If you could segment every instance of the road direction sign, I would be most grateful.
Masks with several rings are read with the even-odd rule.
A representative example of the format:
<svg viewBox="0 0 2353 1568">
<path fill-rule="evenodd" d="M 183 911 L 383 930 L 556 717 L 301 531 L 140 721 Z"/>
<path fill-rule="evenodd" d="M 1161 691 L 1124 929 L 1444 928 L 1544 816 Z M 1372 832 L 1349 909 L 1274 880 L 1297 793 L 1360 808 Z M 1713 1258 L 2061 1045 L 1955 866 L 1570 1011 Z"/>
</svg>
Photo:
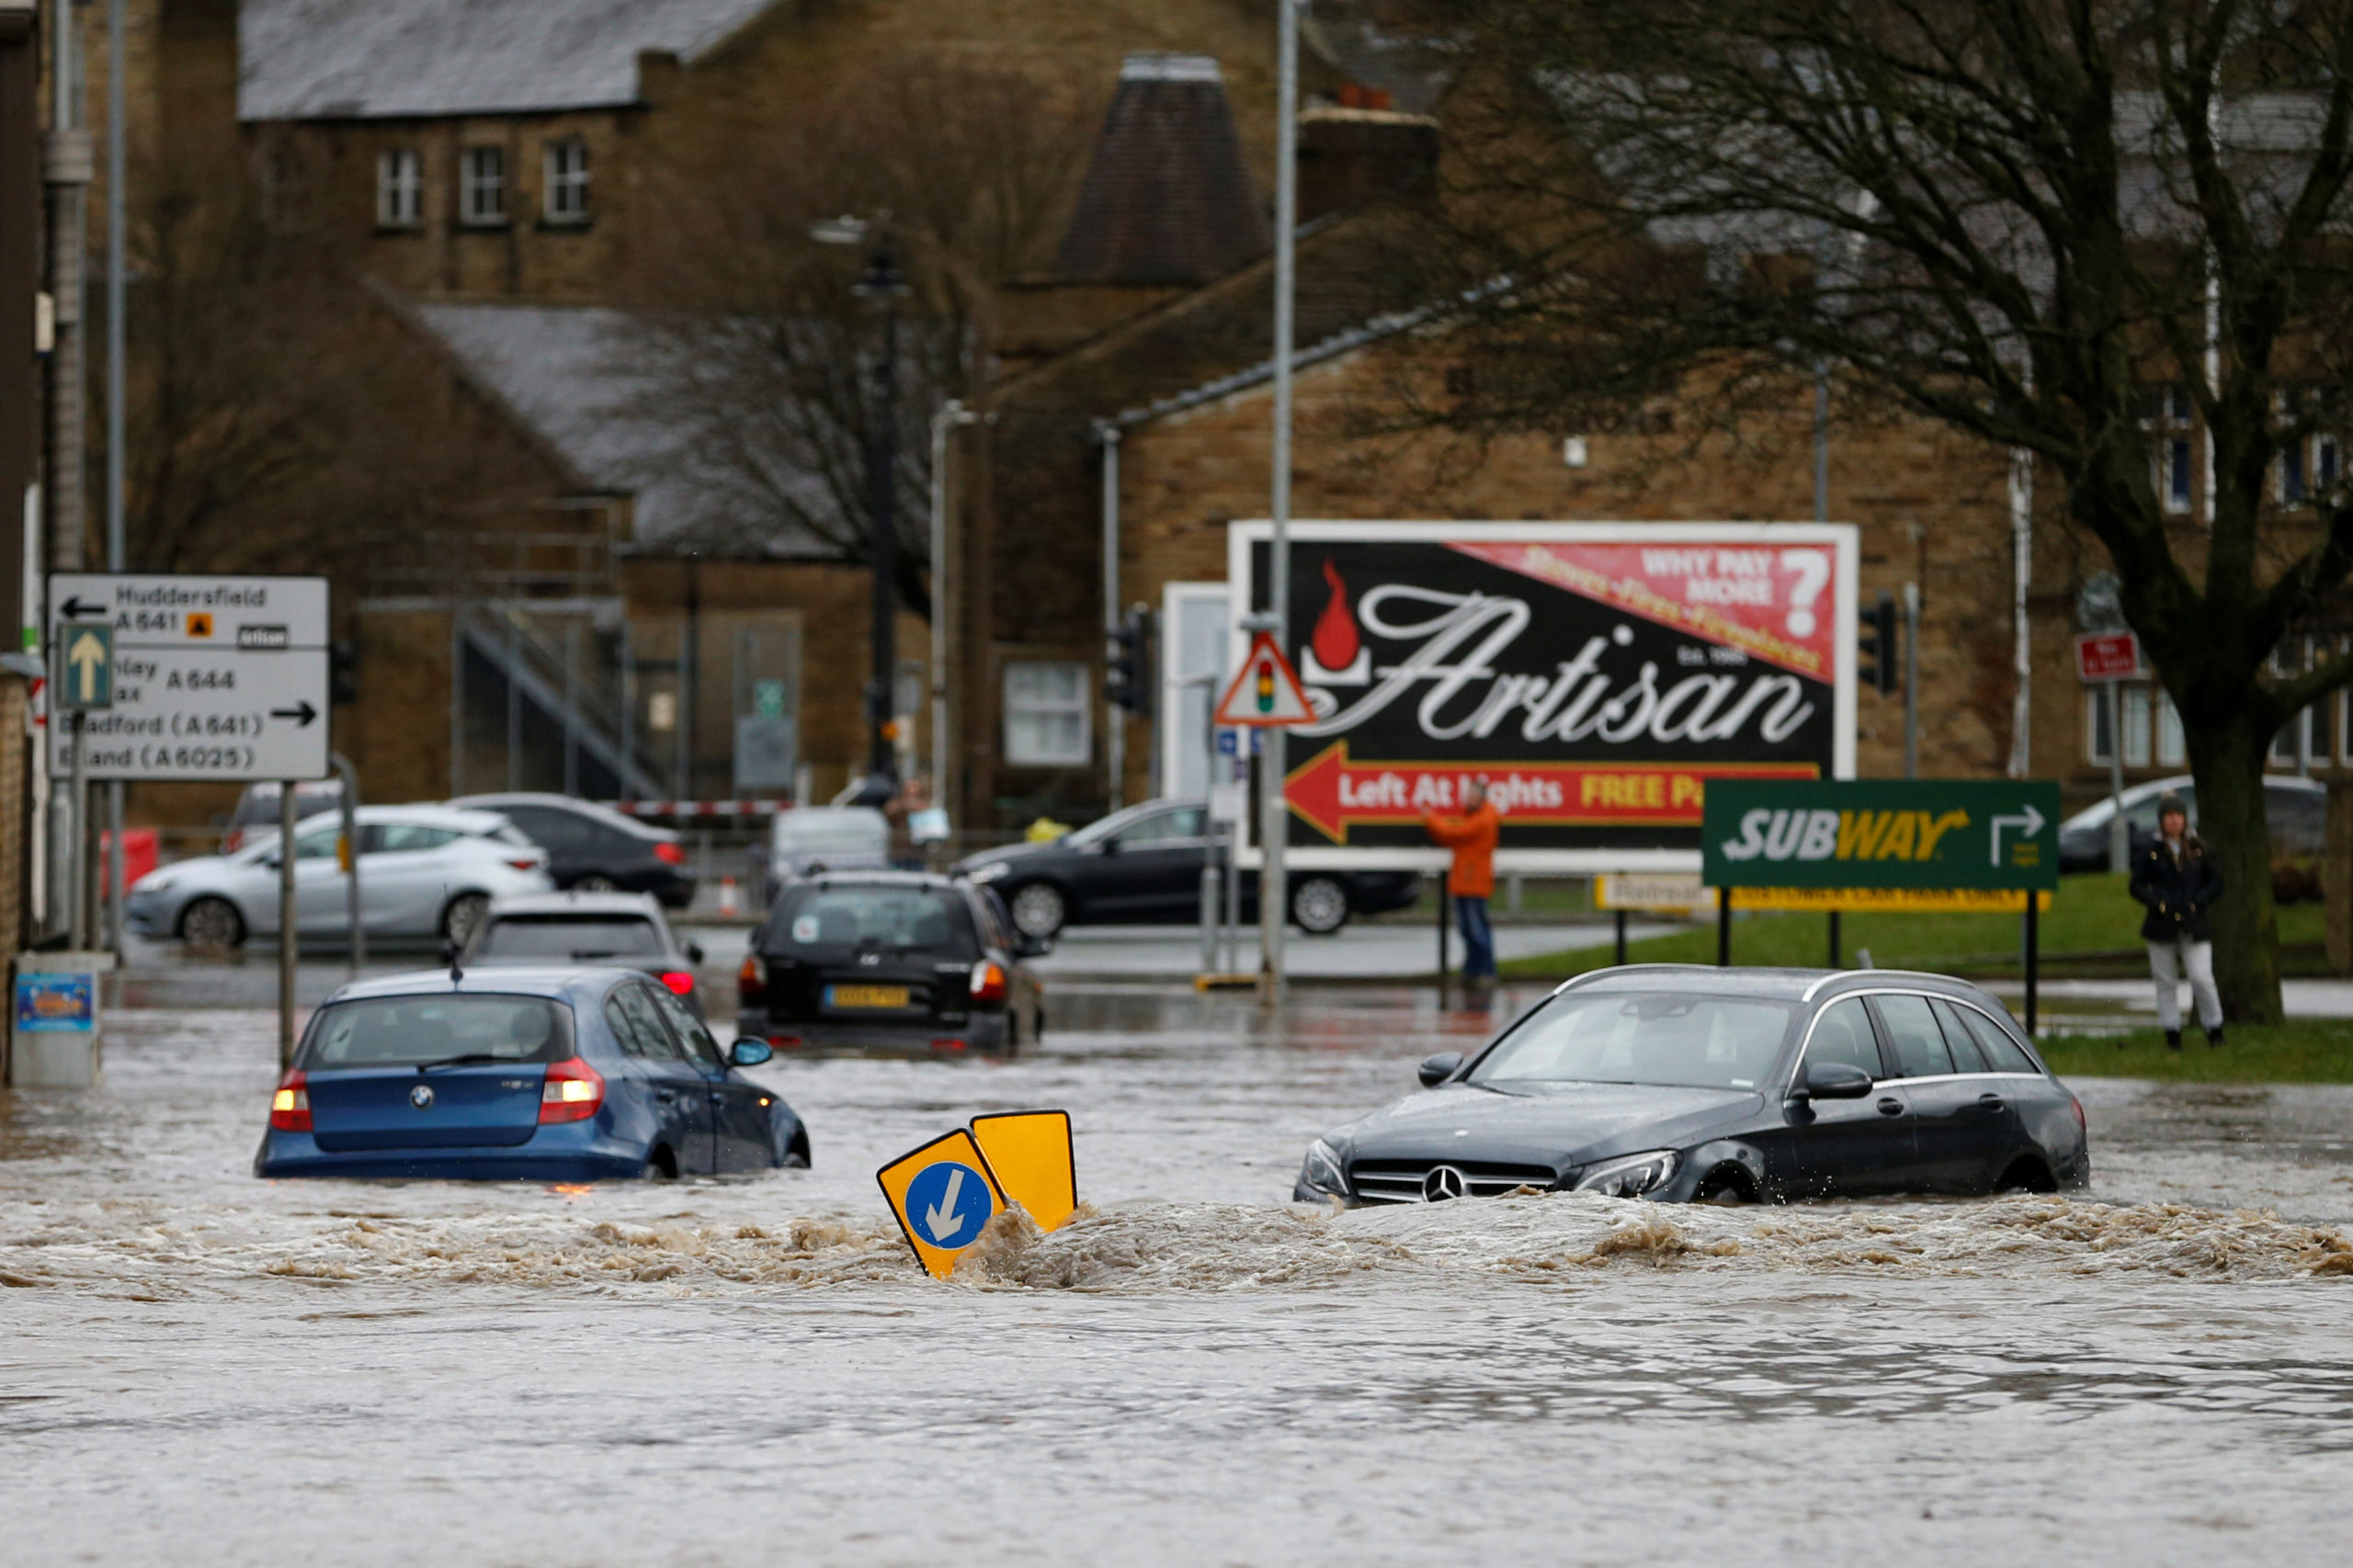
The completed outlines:
<svg viewBox="0 0 2353 1568">
<path fill-rule="evenodd" d="M 1296 674 L 1270 631 L 1256 632 L 1247 654 L 1215 710 L 1214 724 L 1247 727 L 1295 725 L 1314 722 L 1315 715 Z"/>
<path fill-rule="evenodd" d="M 112 708 L 114 699 L 113 631 L 111 626 L 64 626 L 55 642 L 57 668 L 52 687 L 58 710 L 66 712 L 104 710 Z"/>
<path fill-rule="evenodd" d="M 93 632 L 109 643 L 110 706 L 81 725 L 84 775 L 90 779 L 244 781 L 319 778 L 329 771 L 328 585 L 325 578 L 155 574 L 53 574 L 48 582 L 63 707 L 81 706 L 75 656 Z M 51 771 L 61 778 L 73 772 L 74 727 L 51 725 Z"/>
<path fill-rule="evenodd" d="M 2086 683 L 2112 680 L 2135 680 L 2142 673 L 2139 643 L 2135 632 L 2126 631 L 2081 634 L 2075 641 L 2080 679 Z"/>
<path fill-rule="evenodd" d="M 960 1129 L 899 1157 L 877 1171 L 877 1180 L 920 1264 L 936 1278 L 946 1278 L 963 1251 L 977 1240 L 986 1224 L 1005 1204 L 972 1133 Z"/>
<path fill-rule="evenodd" d="M 2055 889 L 2058 881 L 2058 786 L 2047 781 L 1867 780 L 1802 783 L 1719 780 L 1708 786 L 1703 826 L 1704 880 L 1710 887 L 1992 889 Z"/>
<path fill-rule="evenodd" d="M 1070 1219 L 1077 1205 L 1071 1121 L 1066 1110 L 1043 1110 L 981 1115 L 972 1119 L 970 1128 L 997 1187 L 1010 1202 L 1019 1204 L 1042 1231 L 1051 1232 Z"/>
</svg>

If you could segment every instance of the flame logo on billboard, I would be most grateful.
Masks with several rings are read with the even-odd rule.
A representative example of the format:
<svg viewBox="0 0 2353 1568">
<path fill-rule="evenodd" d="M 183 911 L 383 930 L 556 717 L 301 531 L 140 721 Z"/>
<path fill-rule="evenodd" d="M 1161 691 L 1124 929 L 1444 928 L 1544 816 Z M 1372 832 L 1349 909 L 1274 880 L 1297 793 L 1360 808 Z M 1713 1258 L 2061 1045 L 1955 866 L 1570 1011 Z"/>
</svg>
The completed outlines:
<svg viewBox="0 0 2353 1568">
<path fill-rule="evenodd" d="M 1311 644 L 1316 661 L 1327 670 L 1344 671 L 1356 658 L 1361 642 L 1358 625 L 1349 608 L 1345 583 L 1336 565 L 1327 556 L 1323 564 L 1323 573 L 1330 590 L 1329 598 L 1316 623 Z"/>
</svg>

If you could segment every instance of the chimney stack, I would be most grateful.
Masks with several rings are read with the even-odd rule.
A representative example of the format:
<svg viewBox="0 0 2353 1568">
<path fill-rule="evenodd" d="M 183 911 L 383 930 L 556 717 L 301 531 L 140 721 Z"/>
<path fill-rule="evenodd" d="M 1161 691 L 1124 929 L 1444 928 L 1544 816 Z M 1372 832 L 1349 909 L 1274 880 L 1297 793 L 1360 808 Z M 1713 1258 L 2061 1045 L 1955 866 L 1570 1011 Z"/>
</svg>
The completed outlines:
<svg viewBox="0 0 2353 1568">
<path fill-rule="evenodd" d="M 1127 58 L 1057 260 L 1056 274 L 1064 280 L 1127 284 L 1196 284 L 1231 272 L 1266 255 L 1272 245 L 1267 222 L 1246 174 L 1218 62 L 1202 54 L 1138 53 Z"/>
</svg>

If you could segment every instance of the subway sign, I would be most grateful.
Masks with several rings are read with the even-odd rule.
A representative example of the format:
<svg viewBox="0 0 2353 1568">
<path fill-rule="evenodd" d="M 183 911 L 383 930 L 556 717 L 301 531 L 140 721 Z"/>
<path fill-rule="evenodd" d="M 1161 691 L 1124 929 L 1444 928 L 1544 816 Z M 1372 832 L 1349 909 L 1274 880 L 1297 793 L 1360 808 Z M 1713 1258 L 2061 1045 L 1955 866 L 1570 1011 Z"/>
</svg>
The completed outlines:
<svg viewBox="0 0 2353 1568">
<path fill-rule="evenodd" d="M 2059 787 L 2049 781 L 1868 780 L 1798 783 L 1726 779 L 1710 785 L 1703 812 L 1703 879 L 1710 887 L 1896 889 L 2055 889 L 2058 881 Z"/>
</svg>

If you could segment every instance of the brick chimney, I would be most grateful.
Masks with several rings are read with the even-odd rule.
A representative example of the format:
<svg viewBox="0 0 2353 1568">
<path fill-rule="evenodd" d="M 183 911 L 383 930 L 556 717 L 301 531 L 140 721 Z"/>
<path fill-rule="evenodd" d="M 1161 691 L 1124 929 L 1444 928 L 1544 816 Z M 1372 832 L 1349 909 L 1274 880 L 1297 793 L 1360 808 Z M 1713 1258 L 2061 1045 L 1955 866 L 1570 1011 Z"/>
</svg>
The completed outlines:
<svg viewBox="0 0 2353 1568">
<path fill-rule="evenodd" d="M 1141 52 L 1128 57 L 1058 256 L 1055 273 L 1065 280 L 1128 284 L 1195 284 L 1223 275 L 1263 256 L 1272 246 L 1267 222 L 1245 171 L 1218 62 L 1210 56 Z"/>
<path fill-rule="evenodd" d="M 1299 137 L 1299 212 L 1302 222 L 1384 200 L 1427 201 L 1434 192 L 1439 147 L 1439 128 L 1434 117 L 1395 111 L 1387 92 L 1352 86 L 1341 89 L 1338 105 L 1312 107 L 1302 112 Z"/>
</svg>

